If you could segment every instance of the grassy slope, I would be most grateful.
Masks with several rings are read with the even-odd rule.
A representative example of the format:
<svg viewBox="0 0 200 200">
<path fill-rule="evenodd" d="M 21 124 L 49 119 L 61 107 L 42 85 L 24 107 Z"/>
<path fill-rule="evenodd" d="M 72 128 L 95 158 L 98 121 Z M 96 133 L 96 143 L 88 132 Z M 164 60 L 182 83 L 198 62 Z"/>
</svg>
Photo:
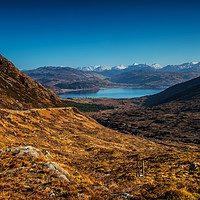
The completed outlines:
<svg viewBox="0 0 200 200">
<path fill-rule="evenodd" d="M 68 198 L 71 199 L 106 199 L 106 195 L 110 193 L 118 193 L 127 192 L 131 194 L 136 195 L 138 199 L 159 198 L 166 198 L 172 195 L 181 195 L 182 200 L 184 196 L 193 199 L 199 191 L 199 187 L 198 170 L 194 171 L 189 171 L 190 164 L 196 162 L 200 156 L 197 152 L 198 148 L 186 145 L 185 152 L 173 145 L 169 146 L 161 145 L 155 143 L 136 136 L 126 135 L 117 132 L 106 128 L 100 125 L 94 120 L 89 117 L 82 114 L 77 109 L 68 109 L 66 110 L 44 110 L 20 113 L 4 111 L 0 111 L 0 148 L 15 147 L 25 145 L 33 145 L 41 150 L 44 149 L 50 152 L 53 157 L 55 162 L 59 163 L 64 169 L 68 170 L 75 179 L 78 184 L 67 184 L 58 180 L 50 174 L 41 170 L 41 164 L 44 160 L 25 157 L 14 157 L 10 154 L 1 157 L 1 170 L 10 169 L 22 166 L 28 168 L 22 172 L 7 176 L 0 175 L 1 199 L 5 198 L 20 199 L 37 198 L 48 199 L 53 190 L 56 199 Z M 135 177 L 136 157 L 138 154 L 145 159 L 146 173 L 146 178 L 139 178 Z M 109 190 L 100 189 L 93 186 L 106 186 Z M 184 168 L 178 168 L 178 164 L 182 164 Z"/>
</svg>

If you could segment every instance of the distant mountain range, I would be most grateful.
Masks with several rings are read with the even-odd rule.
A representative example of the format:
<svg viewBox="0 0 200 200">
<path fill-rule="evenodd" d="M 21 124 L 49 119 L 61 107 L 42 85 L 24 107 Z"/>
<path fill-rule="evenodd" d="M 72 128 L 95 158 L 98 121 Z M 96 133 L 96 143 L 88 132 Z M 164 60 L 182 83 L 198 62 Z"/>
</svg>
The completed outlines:
<svg viewBox="0 0 200 200">
<path fill-rule="evenodd" d="M 161 69 L 160 70 L 160 71 L 169 72 L 180 72 L 195 73 L 200 73 L 200 62 L 189 62 L 191 63 L 186 63 L 179 65 L 168 65 L 165 67 Z"/>
<path fill-rule="evenodd" d="M 128 66 L 122 65 L 118 65 L 113 67 L 109 66 L 105 66 L 99 65 L 84 67 L 78 67 L 77 69 L 79 70 L 86 71 L 101 72 L 118 70 L 119 71 L 123 71 L 142 70 L 156 70 L 166 72 L 191 72 L 200 73 L 200 62 L 191 62 L 182 64 L 178 65 L 168 65 L 164 67 L 159 64 L 155 63 L 150 65 L 146 64 L 142 64 L 134 63 L 133 64 Z"/>
<path fill-rule="evenodd" d="M 68 67 L 59 67 L 49 66 L 37 68 L 38 69 L 24 71 L 27 75 L 31 77 L 35 80 L 40 82 L 46 87 L 53 90 L 57 94 L 65 92 L 68 89 L 96 89 L 110 87 L 124 87 L 147 88 L 166 88 L 178 83 L 179 83 L 198 77 L 200 74 L 200 62 L 191 62 L 178 65 L 168 65 L 164 67 L 156 63 L 151 65 L 134 63 L 128 66 L 123 65 L 113 66 L 115 67 L 96 65 L 98 66 L 80 67 L 76 69 Z"/>
</svg>

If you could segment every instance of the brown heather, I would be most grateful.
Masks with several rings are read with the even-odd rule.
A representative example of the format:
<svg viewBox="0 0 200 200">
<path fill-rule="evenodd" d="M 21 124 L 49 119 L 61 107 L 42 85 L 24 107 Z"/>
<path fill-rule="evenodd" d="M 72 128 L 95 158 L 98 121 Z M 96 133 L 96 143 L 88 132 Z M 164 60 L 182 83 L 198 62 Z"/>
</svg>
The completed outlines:
<svg viewBox="0 0 200 200">
<path fill-rule="evenodd" d="M 11 152 L 5 152 L 0 154 L 0 199 L 91 199 L 112 199 L 112 197 L 116 199 L 124 199 L 123 195 L 112 195 L 117 194 L 128 193 L 130 198 L 135 199 L 187 199 L 196 200 L 200 198 L 199 162 L 200 156 L 198 143 L 184 143 L 183 141 L 161 140 L 150 140 L 137 136 L 123 133 L 104 127 L 88 116 L 80 112 L 75 108 L 69 108 L 37 109 L 22 111 L 0 109 L 0 149 L 30 145 L 40 150 L 46 150 L 52 155 L 53 159 L 52 161 L 57 163 L 71 174 L 75 181 L 68 183 L 60 179 L 54 174 L 42 167 L 42 163 L 50 161 L 43 157 L 34 157 L 27 155 L 16 155 Z M 144 160 L 145 164 L 145 177 L 136 177 L 136 159 Z M 14 91 L 6 99 L 2 99 L 1 105 L 5 108 L 13 108 L 11 103 L 5 100 L 15 100 Z M 35 97 L 38 100 L 38 104 L 33 104 L 29 107 L 25 103 L 20 107 L 15 108 L 34 107 L 47 107 L 47 102 Z M 196 164 L 194 169 L 190 169 L 192 164 Z M 58 105 L 50 103 L 50 107 Z M 26 86 L 21 86 L 25 88 L 23 91 L 27 91 Z M 56 103 L 59 102 L 55 96 Z"/>
<path fill-rule="evenodd" d="M 197 151 L 198 147 L 180 144 L 178 146 L 173 144 L 167 146 L 163 144 L 158 144 L 136 136 L 126 135 L 106 128 L 100 125 L 94 120 L 80 113 L 75 109 L 69 109 L 62 110 L 40 110 L 28 112 L 0 111 L 0 127 L 1 131 L 0 140 L 0 148 L 16 147 L 20 146 L 31 145 L 41 150 L 44 149 L 50 152 L 53 157 L 53 161 L 57 162 L 73 176 L 78 184 L 67 184 L 59 180 L 41 169 L 41 163 L 46 161 L 40 159 L 25 157 L 17 157 L 10 154 L 4 154 L 1 157 L 1 172 L 20 167 L 24 167 L 22 171 L 0 176 L 1 199 L 48 199 L 53 191 L 57 200 L 67 198 L 71 199 L 106 199 L 110 194 L 126 192 L 135 196 L 139 199 L 164 199 L 167 194 L 171 200 L 170 196 L 174 192 L 188 195 L 189 199 L 198 199 L 199 187 L 199 168 L 194 171 L 189 171 L 190 164 L 199 161 L 200 155 Z M 138 154 L 145 159 L 146 177 L 136 177 L 136 158 Z M 108 188 L 108 191 L 101 187 L 95 186 L 104 186 Z M 177 166 L 182 164 L 183 168 Z"/>
</svg>

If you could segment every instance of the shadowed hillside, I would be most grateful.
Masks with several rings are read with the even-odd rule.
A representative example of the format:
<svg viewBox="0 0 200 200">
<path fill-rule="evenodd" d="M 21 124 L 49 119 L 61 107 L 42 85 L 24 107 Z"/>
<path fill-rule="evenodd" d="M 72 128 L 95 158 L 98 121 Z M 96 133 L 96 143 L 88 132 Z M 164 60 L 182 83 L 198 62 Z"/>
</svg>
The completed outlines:
<svg viewBox="0 0 200 200">
<path fill-rule="evenodd" d="M 145 88 L 166 88 L 175 84 L 180 83 L 184 81 L 186 81 L 196 77 L 200 75 L 196 74 L 185 73 L 167 72 L 163 72 L 152 70 L 134 70 L 132 71 L 124 72 L 118 75 L 111 77 L 110 81 L 117 83 L 121 83 L 132 84 L 137 86 L 141 86 Z"/>
<path fill-rule="evenodd" d="M 35 81 L 34 81 L 29 77 L 17 69 L 12 63 L 2 56 L 0 55 L 0 108 L 22 109 L 38 107 L 56 107 L 65 105 L 56 97 L 56 96 L 53 92 L 45 88 L 39 83 Z"/>
<path fill-rule="evenodd" d="M 144 105 L 147 106 L 153 106 L 165 103 L 172 101 L 186 101 L 191 99 L 196 100 L 200 99 L 200 77 L 198 77 L 196 78 L 191 80 L 180 84 L 178 84 L 167 89 L 160 93 L 150 96 L 145 100 Z"/>
</svg>

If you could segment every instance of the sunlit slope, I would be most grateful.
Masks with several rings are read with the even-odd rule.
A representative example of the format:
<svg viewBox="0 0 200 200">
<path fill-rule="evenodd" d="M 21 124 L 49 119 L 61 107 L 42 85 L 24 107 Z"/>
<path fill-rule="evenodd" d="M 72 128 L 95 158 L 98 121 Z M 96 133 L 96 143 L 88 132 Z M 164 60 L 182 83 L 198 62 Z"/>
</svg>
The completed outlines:
<svg viewBox="0 0 200 200">
<path fill-rule="evenodd" d="M 39 83 L 33 80 L 28 76 L 23 73 L 14 66 L 14 64 L 9 61 L 4 57 L 0 55 L 0 108 L 20 109 L 33 108 L 54 107 L 58 107 L 63 106 L 63 104 L 52 91 L 49 90 L 44 87 Z"/>
<path fill-rule="evenodd" d="M 4 149 L 10 147 L 14 147 L 30 145 L 41 150 L 46 150 L 52 155 L 53 159 L 52 161 L 57 163 L 66 170 L 67 170 L 74 179 L 76 183 L 66 183 L 58 179 L 50 173 L 41 168 L 42 164 L 48 160 L 37 158 L 25 157 L 18 157 L 13 154 L 3 154 L 1 160 L 2 170 L 9 169 L 13 170 L 17 167 L 25 167 L 22 172 L 18 171 L 8 176 L 0 173 L 1 189 L 1 198 L 6 197 L 18 199 L 50 198 L 53 190 L 54 198 L 61 199 L 90 199 L 97 198 L 108 199 L 111 194 L 115 193 L 119 194 L 125 192 L 135 195 L 140 199 L 145 195 L 150 197 L 154 192 L 154 196 L 160 197 L 173 188 L 177 188 L 178 181 L 184 182 L 183 187 L 192 183 L 194 191 L 198 191 L 198 184 L 196 181 L 196 174 L 189 174 L 189 167 L 192 162 L 195 162 L 198 156 L 196 147 L 185 145 L 181 147 L 182 151 L 177 151 L 177 147 L 172 144 L 167 146 L 149 141 L 140 137 L 122 134 L 104 127 L 91 118 L 81 113 L 76 109 L 72 108 L 64 108 L 62 109 L 46 109 L 27 111 L 10 111 L 0 110 L 0 149 Z M 136 159 L 145 159 L 146 178 L 136 178 Z M 168 174 L 168 172 L 172 166 L 177 166 L 180 159 L 184 162 L 184 167 L 178 175 L 176 170 Z M 158 181 L 157 176 L 164 176 L 168 183 Z M 152 188 L 154 186 L 163 187 L 162 193 Z M 192 153 L 182 153 L 189 149 Z M 149 192 L 144 188 L 151 187 Z"/>
</svg>

